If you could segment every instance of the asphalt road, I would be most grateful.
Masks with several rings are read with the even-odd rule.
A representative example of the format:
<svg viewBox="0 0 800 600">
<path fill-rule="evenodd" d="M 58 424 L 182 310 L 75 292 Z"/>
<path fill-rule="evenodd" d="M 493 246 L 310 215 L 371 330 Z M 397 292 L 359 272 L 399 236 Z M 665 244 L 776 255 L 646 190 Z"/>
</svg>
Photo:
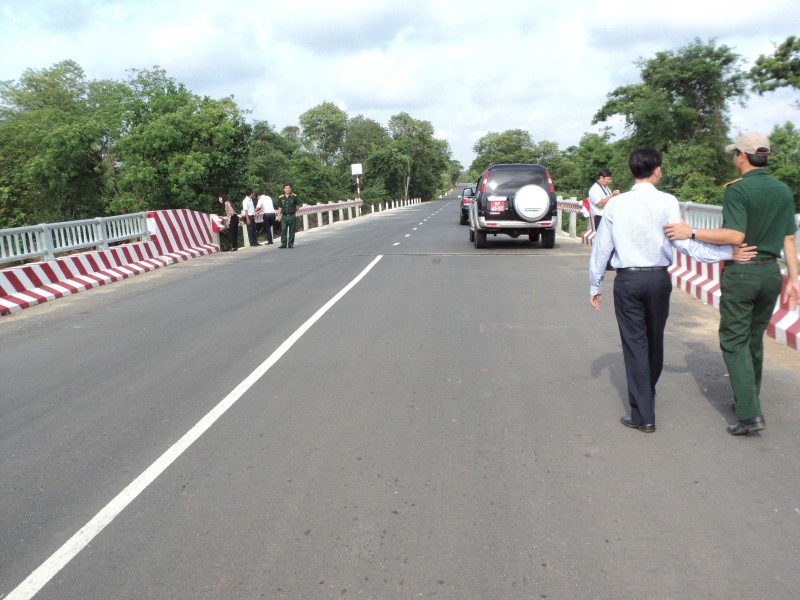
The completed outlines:
<svg viewBox="0 0 800 600">
<path fill-rule="evenodd" d="M 587 249 L 563 237 L 552 250 L 499 236 L 477 251 L 458 222 L 458 202 L 452 197 L 298 235 L 295 249 L 258 248 L 200 258 L 0 318 L 0 598 L 26 597 L 17 586 L 43 565 L 47 575 L 29 588 L 37 599 L 463 598 L 797 598 L 800 587 L 800 406 L 800 354 L 768 340 L 763 395 L 768 429 L 741 439 L 724 433 L 733 418 L 726 373 L 716 342 L 717 311 L 676 290 L 667 331 L 665 371 L 658 388 L 656 434 L 633 432 L 618 422 L 626 410 L 624 371 L 610 292 L 600 314 L 588 307 Z M 52 555 L 90 522 L 81 547 L 56 567 Z M 128 498 L 117 496 L 155 464 L 162 466 Z M 98 514 L 113 514 L 100 526 L 93 520 Z M 361 278 L 333 303 L 329 303 L 361 274 Z M 206 415 L 227 400 L 211 421 Z"/>
</svg>

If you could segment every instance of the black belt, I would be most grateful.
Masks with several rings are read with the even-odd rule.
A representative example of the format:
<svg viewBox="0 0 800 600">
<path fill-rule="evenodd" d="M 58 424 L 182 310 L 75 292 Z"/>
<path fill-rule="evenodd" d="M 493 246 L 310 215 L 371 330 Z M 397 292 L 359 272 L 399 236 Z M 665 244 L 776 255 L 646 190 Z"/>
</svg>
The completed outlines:
<svg viewBox="0 0 800 600">
<path fill-rule="evenodd" d="M 616 271 L 619 272 L 629 272 L 652 271 L 667 271 L 669 267 L 665 266 L 655 266 L 651 267 L 637 267 L 617 268 Z"/>
<path fill-rule="evenodd" d="M 731 260 L 727 260 L 723 261 L 725 266 L 729 266 L 734 264 L 747 265 L 752 265 L 767 264 L 777 262 L 777 257 L 771 257 L 769 258 L 757 259 L 749 261 L 743 262 L 739 262 Z"/>
</svg>

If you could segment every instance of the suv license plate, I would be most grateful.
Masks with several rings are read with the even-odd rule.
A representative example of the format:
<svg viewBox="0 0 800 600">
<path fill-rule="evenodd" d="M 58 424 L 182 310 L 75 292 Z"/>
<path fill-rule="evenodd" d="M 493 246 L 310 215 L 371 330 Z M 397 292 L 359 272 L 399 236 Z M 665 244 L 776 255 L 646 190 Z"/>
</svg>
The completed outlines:
<svg viewBox="0 0 800 600">
<path fill-rule="evenodd" d="M 503 212 L 505 209 L 505 200 L 489 200 L 489 208 L 490 212 Z"/>
</svg>

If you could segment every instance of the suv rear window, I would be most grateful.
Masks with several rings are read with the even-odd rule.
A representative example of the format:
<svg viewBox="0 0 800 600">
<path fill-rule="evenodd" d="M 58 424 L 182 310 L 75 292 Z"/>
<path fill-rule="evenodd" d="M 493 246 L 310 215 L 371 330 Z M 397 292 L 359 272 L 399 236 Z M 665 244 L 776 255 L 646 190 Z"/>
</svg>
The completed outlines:
<svg viewBox="0 0 800 600">
<path fill-rule="evenodd" d="M 509 168 L 489 168 L 487 172 L 488 178 L 486 185 L 486 194 L 509 195 L 514 193 L 523 186 L 532 184 L 542 186 L 549 191 L 549 185 L 545 169 L 541 167 L 537 167 L 526 165 L 522 165 Z"/>
</svg>

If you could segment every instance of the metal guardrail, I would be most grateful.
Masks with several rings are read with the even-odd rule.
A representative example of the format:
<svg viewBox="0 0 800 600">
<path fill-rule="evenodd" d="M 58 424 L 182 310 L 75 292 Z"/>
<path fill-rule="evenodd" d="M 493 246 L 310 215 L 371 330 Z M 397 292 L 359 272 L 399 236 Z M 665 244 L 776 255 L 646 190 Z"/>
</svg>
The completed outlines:
<svg viewBox="0 0 800 600">
<path fill-rule="evenodd" d="M 146 239 L 149 235 L 147 224 L 147 213 L 143 212 L 136 214 L 48 224 L 0 230 L 0 264 L 22 261 L 38 258 L 44 261 L 54 260 L 56 255 L 90 248 L 108 249 L 110 244 L 135 239 Z"/>
<path fill-rule="evenodd" d="M 681 214 L 684 221 L 693 227 L 708 229 L 716 229 L 722 226 L 722 206 L 697 204 L 690 202 L 680 202 Z M 795 241 L 798 255 L 797 259 L 800 263 L 800 214 L 795 214 L 795 220 L 798 230 L 795 234 Z"/>
</svg>

